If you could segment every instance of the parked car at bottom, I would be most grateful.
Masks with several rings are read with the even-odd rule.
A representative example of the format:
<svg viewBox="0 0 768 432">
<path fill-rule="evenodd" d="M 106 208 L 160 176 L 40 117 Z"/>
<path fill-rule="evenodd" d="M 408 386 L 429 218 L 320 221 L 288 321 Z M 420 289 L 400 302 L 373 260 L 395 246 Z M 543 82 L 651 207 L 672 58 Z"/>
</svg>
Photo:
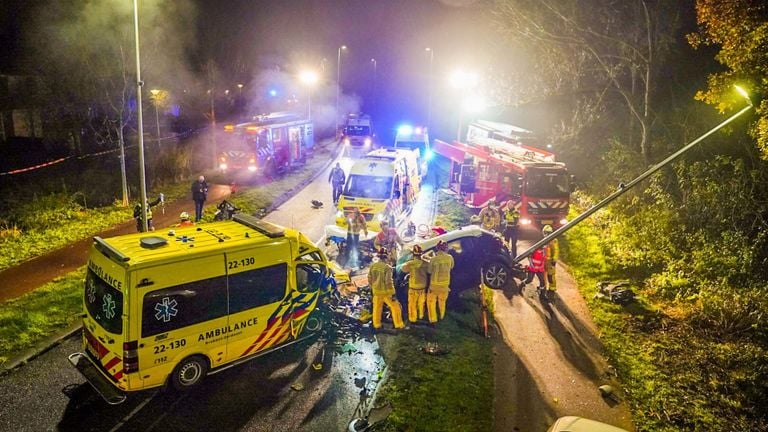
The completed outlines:
<svg viewBox="0 0 768 432">
<path fill-rule="evenodd" d="M 548 430 L 548 432 L 628 432 L 627 430 L 589 419 L 573 416 L 566 416 L 558 419 Z"/>
<path fill-rule="evenodd" d="M 423 257 L 427 260 L 431 259 L 436 252 L 436 246 L 439 241 L 445 241 L 448 247 L 448 253 L 454 257 L 454 267 L 451 273 L 451 289 L 459 291 L 478 287 L 482 273 L 483 282 L 492 289 L 503 289 L 512 285 L 512 278 L 524 278 L 524 272 L 521 267 L 513 266 L 511 254 L 499 236 L 474 225 L 470 225 L 446 233 L 441 235 L 409 244 L 398 260 L 395 280 L 399 287 L 404 287 L 406 283 L 406 275 L 401 270 L 403 264 L 412 258 L 411 249 L 413 245 L 419 245 L 424 252 Z"/>
</svg>

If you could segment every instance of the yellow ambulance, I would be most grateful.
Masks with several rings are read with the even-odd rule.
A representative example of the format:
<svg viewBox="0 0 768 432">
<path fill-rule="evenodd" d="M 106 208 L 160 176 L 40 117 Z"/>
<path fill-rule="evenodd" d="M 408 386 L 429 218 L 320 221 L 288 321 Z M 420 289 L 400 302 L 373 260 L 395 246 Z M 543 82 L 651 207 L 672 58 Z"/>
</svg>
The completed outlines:
<svg viewBox="0 0 768 432">
<path fill-rule="evenodd" d="M 419 169 L 419 154 L 417 150 L 401 149 L 378 149 L 369 153 L 362 159 L 355 161 L 350 170 L 344 190 L 339 200 L 336 218 L 336 229 L 326 229 L 328 235 L 340 235 L 329 231 L 346 232 L 347 221 L 355 207 L 359 208 L 366 220 L 369 231 L 380 231 L 379 223 L 385 219 L 393 227 L 402 220 L 413 205 L 421 188 L 421 177 Z"/>
<path fill-rule="evenodd" d="M 324 254 L 304 234 L 245 215 L 236 215 L 233 220 L 170 230 L 165 233 L 140 233 L 105 239 L 95 237 L 90 253 L 84 291 L 83 352 L 72 353 L 68 359 L 109 403 L 116 404 L 125 400 L 127 393 L 167 385 L 183 391 L 199 383 L 205 376 L 317 334 L 323 324 L 319 304 L 333 284 L 332 271 Z"/>
</svg>

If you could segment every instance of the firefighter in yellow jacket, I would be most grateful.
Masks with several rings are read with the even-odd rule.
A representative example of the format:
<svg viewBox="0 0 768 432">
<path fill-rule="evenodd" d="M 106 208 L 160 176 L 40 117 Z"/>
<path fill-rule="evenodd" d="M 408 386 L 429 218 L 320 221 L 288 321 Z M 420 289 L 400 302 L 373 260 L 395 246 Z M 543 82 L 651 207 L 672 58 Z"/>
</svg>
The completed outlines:
<svg viewBox="0 0 768 432">
<path fill-rule="evenodd" d="M 413 257 L 403 265 L 402 271 L 410 274 L 408 286 L 409 286 L 408 295 L 408 320 L 412 323 L 424 318 L 424 312 L 426 301 L 426 291 L 428 272 L 428 263 L 422 259 L 422 248 L 418 245 L 414 245 L 412 249 Z"/>
<path fill-rule="evenodd" d="M 380 329 L 383 309 L 383 305 L 387 305 L 391 311 L 394 327 L 399 330 L 404 327 L 402 316 L 402 307 L 395 295 L 395 291 L 393 279 L 393 269 L 387 263 L 388 254 L 386 249 L 382 248 L 377 253 L 379 260 L 370 266 L 368 275 L 369 283 L 372 290 L 373 298 L 373 306 L 372 317 L 374 329 Z"/>
<path fill-rule="evenodd" d="M 548 292 L 550 294 L 557 290 L 556 271 L 556 263 L 559 258 L 559 245 L 557 239 L 553 239 L 545 246 L 545 270 Z M 542 229 L 542 233 L 544 237 L 550 235 L 553 231 L 552 225 L 545 225 Z"/>
<path fill-rule="evenodd" d="M 453 257 L 447 253 L 447 244 L 441 240 L 436 246 L 437 252 L 431 260 L 429 264 L 430 282 L 427 296 L 428 318 L 430 323 L 434 323 L 444 318 L 446 310 L 446 304 L 449 294 L 450 276 L 451 270 L 454 265 Z M 439 319 L 438 316 L 438 307 L 439 309 Z"/>
</svg>

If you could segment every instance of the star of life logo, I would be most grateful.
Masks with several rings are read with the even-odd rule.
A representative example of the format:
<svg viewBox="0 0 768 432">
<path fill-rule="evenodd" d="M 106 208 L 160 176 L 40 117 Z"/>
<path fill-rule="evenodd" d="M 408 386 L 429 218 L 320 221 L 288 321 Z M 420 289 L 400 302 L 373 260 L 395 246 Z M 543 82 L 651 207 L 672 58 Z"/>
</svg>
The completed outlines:
<svg viewBox="0 0 768 432">
<path fill-rule="evenodd" d="M 171 318 L 177 315 L 178 311 L 177 306 L 178 304 L 176 300 L 168 297 L 164 297 L 160 303 L 156 303 L 155 308 L 154 308 L 156 312 L 155 317 L 158 321 L 169 322 Z"/>
<path fill-rule="evenodd" d="M 112 319 L 115 315 L 115 310 L 116 304 L 113 299 L 111 294 L 106 294 L 104 297 L 104 301 L 102 307 L 102 309 L 107 319 Z"/>
<path fill-rule="evenodd" d="M 87 296 L 89 303 L 94 303 L 96 300 L 96 290 L 95 283 L 93 279 L 89 279 L 88 282 L 87 292 Z"/>
</svg>

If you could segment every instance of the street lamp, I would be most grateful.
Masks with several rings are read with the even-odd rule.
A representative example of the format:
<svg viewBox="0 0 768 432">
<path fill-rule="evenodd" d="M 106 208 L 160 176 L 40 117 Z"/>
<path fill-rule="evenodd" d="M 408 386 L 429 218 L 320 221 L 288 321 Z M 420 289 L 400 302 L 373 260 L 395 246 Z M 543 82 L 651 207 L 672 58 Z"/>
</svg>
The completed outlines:
<svg viewBox="0 0 768 432">
<path fill-rule="evenodd" d="M 334 133 L 338 134 L 339 126 L 339 109 L 340 87 L 340 78 L 341 76 L 340 71 L 340 67 L 341 55 L 342 51 L 347 49 L 346 45 L 343 45 L 338 48 L 337 65 L 337 75 L 336 98 L 336 108 L 335 113 L 336 119 L 335 126 L 336 128 Z"/>
<path fill-rule="evenodd" d="M 141 213 L 143 216 L 141 219 L 143 233 L 148 231 L 147 208 L 146 176 L 145 171 L 143 136 L 143 121 L 141 96 L 143 83 L 141 79 L 140 54 L 139 33 L 138 7 L 137 0 L 133 0 L 134 18 L 135 43 L 136 63 L 137 106 L 138 120 L 138 139 L 139 161 L 140 202 Z M 126 186 L 124 180 L 124 192 Z"/>
<path fill-rule="evenodd" d="M 434 51 L 431 47 L 426 47 L 425 51 L 429 53 L 429 57 L 430 61 L 429 65 L 428 86 L 428 103 L 427 126 L 428 128 L 431 127 L 431 115 L 433 78 L 433 67 Z"/>
<path fill-rule="evenodd" d="M 161 90 L 155 89 L 151 89 L 150 92 L 152 96 L 153 103 L 155 108 L 156 118 L 157 139 L 158 147 L 160 146 L 160 130 L 159 121 L 158 106 L 159 102 L 158 98 L 161 93 Z"/>
<path fill-rule="evenodd" d="M 462 121 L 463 112 L 468 109 L 471 110 L 481 109 L 483 108 L 478 106 L 483 104 L 477 102 L 478 100 L 477 96 L 468 97 L 466 92 L 478 85 L 479 79 L 475 73 L 458 70 L 451 75 L 450 79 L 452 86 L 458 89 L 461 93 L 464 104 L 459 110 L 458 117 L 458 124 L 456 141 L 461 141 Z"/>
<path fill-rule="evenodd" d="M 372 101 L 371 105 L 374 106 L 376 100 L 377 78 L 377 62 L 375 58 L 371 58 L 370 61 L 373 66 L 373 74 L 372 95 Z"/>
<path fill-rule="evenodd" d="M 311 120 L 311 98 L 312 90 L 313 86 L 317 83 L 319 79 L 318 74 L 314 71 L 307 70 L 300 73 L 299 77 L 301 82 L 307 86 L 308 90 L 308 120 Z"/>
</svg>

